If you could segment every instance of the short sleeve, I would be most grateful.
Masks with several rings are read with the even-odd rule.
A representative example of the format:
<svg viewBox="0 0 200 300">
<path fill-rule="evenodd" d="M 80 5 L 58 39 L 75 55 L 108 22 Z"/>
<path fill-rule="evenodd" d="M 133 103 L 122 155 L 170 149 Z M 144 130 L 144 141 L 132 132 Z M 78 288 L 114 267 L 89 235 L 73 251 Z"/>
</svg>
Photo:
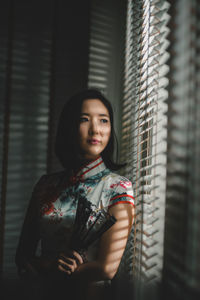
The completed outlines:
<svg viewBox="0 0 200 300">
<path fill-rule="evenodd" d="M 112 192 L 111 193 L 111 197 L 109 201 L 108 208 L 120 203 L 126 203 L 130 204 L 134 206 L 134 202 L 133 189 L 131 181 L 124 177 L 120 176 L 117 181 L 111 184 L 110 187 Z"/>
</svg>

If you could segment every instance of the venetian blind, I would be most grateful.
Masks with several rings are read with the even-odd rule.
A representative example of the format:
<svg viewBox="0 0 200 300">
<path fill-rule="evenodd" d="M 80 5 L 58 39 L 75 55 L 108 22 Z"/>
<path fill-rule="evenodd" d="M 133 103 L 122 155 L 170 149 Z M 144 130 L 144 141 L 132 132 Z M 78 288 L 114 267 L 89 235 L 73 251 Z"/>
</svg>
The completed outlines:
<svg viewBox="0 0 200 300">
<path fill-rule="evenodd" d="M 1 159 L 2 165 L 1 182 L 1 264 L 4 276 L 11 278 L 16 276 L 15 253 L 24 216 L 33 186 L 40 176 L 46 172 L 48 128 L 49 103 L 51 51 L 52 2 L 48 0 L 48 6 L 46 0 L 41 3 L 38 11 L 38 3 L 31 1 L 1 1 L 0 17 L 1 22 L 0 31 L 0 71 L 1 109 L 0 113 L 1 127 Z"/>
<path fill-rule="evenodd" d="M 100 6 L 96 0 L 96 3 L 92 1 L 90 16 L 90 22 L 91 26 L 90 33 L 90 45 L 89 64 L 88 87 L 95 87 L 99 89 L 103 92 L 106 93 L 108 89 L 109 73 L 111 61 L 112 46 L 111 39 L 111 34 L 113 19 L 111 12 L 104 6 Z"/>
<path fill-rule="evenodd" d="M 122 97 L 123 87 L 124 44 L 125 40 L 125 27 L 126 5 L 126 1 L 114 0 L 91 0 L 90 19 L 90 31 L 89 54 L 88 86 L 89 87 L 99 88 L 111 102 L 113 107 L 115 118 L 115 130 L 120 141 L 121 124 L 117 121 L 121 118 L 120 102 Z"/>
<path fill-rule="evenodd" d="M 167 26 L 169 18 L 168 12 L 169 4 L 167 1 L 135 0 L 129 0 L 127 10 L 126 50 L 125 55 L 124 92 L 122 119 L 122 145 L 121 156 L 127 163 L 127 167 L 122 171 L 125 176 L 131 177 L 133 184 L 136 206 L 136 216 L 134 226 L 134 243 L 133 256 L 134 276 L 141 282 L 158 282 L 161 278 L 163 251 L 165 200 L 166 158 L 166 144 L 167 106 L 165 102 L 168 96 L 166 88 L 168 84 L 167 76 L 168 68 L 166 64 L 169 56 L 167 52 L 168 42 L 167 37 L 169 30 Z"/>
<path fill-rule="evenodd" d="M 170 65 L 169 106 L 169 111 L 167 173 L 166 216 L 164 268 L 163 277 L 167 294 L 175 299 L 199 299 L 200 295 L 199 279 L 200 277 L 200 171 L 200 4 L 198 0 L 191 1 L 183 0 L 179 0 L 175 2 L 171 1 L 171 11 L 172 19 L 170 23 L 171 30 L 170 39 L 171 43 L 170 52 L 171 54 Z"/>
</svg>

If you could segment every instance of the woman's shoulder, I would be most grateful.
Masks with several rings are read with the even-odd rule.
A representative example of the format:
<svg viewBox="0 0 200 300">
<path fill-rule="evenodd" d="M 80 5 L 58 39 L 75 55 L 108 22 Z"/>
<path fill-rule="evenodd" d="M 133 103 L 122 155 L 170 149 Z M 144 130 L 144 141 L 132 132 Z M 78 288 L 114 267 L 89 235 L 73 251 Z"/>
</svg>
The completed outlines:
<svg viewBox="0 0 200 300">
<path fill-rule="evenodd" d="M 59 171 L 55 172 L 42 174 L 36 182 L 35 187 L 36 188 L 40 187 L 42 184 L 42 186 L 45 185 L 55 185 L 55 186 L 59 184 L 64 177 L 65 177 L 66 173 L 65 171 Z"/>
<path fill-rule="evenodd" d="M 108 191 L 108 189 L 112 191 L 112 193 L 118 193 L 122 194 L 131 193 L 132 196 L 133 192 L 133 186 L 131 180 L 130 180 L 124 176 L 113 172 L 111 172 L 105 176 L 104 180 L 105 184 L 104 186 Z"/>
<path fill-rule="evenodd" d="M 132 184 L 131 180 L 130 180 L 124 176 L 121 175 L 113 172 L 111 172 L 105 176 L 104 181 L 105 179 L 105 184 L 103 189 L 104 193 L 103 192 L 104 198 L 105 198 L 103 203 L 105 207 L 110 207 L 119 203 L 128 203 L 134 205 L 133 185 Z"/>
<path fill-rule="evenodd" d="M 112 182 L 114 184 L 115 182 L 115 184 L 119 183 L 117 184 L 123 183 L 127 183 L 128 185 L 132 184 L 131 181 L 132 180 L 130 180 L 124 176 L 117 173 L 111 171 L 111 172 L 107 174 L 104 176 L 104 180 L 105 180 L 110 183 Z"/>
</svg>

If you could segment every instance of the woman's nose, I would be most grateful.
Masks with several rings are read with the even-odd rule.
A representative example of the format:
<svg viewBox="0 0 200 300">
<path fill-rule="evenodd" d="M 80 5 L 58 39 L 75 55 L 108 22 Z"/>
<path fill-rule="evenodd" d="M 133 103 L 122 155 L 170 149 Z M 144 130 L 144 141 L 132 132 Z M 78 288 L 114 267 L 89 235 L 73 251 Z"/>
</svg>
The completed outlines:
<svg viewBox="0 0 200 300">
<path fill-rule="evenodd" d="M 99 133 L 99 127 L 96 121 L 91 121 L 89 129 L 89 133 L 91 134 L 95 134 Z"/>
</svg>

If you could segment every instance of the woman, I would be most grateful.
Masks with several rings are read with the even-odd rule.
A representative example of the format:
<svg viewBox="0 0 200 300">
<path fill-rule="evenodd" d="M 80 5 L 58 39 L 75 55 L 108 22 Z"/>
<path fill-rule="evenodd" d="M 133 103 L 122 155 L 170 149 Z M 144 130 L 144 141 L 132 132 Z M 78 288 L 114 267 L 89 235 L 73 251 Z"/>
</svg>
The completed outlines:
<svg viewBox="0 0 200 300">
<path fill-rule="evenodd" d="M 113 162 L 114 142 L 113 112 L 108 100 L 98 90 L 90 89 L 74 95 L 65 105 L 60 116 L 56 137 L 55 152 L 63 167 L 63 171 L 47 175 L 43 175 L 35 186 L 24 222 L 16 255 L 16 263 L 21 277 L 24 273 L 26 278 L 30 275 L 41 279 L 44 297 L 62 291 L 74 294 L 71 299 L 88 299 L 99 296 L 104 298 L 105 288 L 105 283 L 113 279 L 118 269 L 133 222 L 134 212 L 133 192 L 131 183 L 128 179 L 113 172 L 123 166 Z M 106 231 L 96 243 L 89 248 L 86 254 L 86 259 L 76 251 L 70 248 L 70 238 L 76 213 L 78 199 L 81 195 L 99 208 L 103 207 L 118 220 L 110 229 Z M 41 242 L 41 255 L 35 255 L 40 240 Z M 80 292 L 75 295 L 78 283 Z"/>
</svg>

